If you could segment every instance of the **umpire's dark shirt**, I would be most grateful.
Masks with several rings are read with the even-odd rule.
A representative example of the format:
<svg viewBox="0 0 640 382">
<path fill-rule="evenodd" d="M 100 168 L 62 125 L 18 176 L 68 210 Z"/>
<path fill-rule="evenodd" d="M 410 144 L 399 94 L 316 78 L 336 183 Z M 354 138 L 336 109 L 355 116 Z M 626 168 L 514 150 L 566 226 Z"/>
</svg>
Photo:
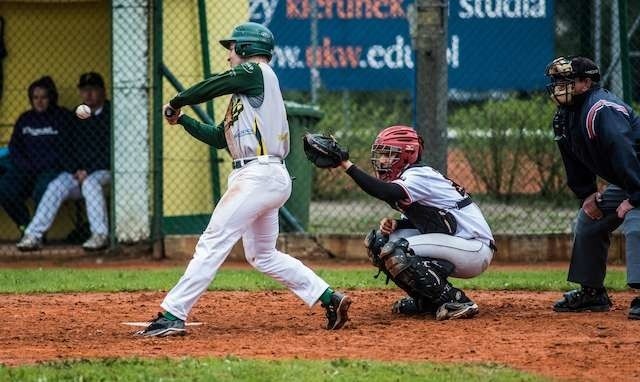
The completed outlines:
<svg viewBox="0 0 640 382">
<path fill-rule="evenodd" d="M 567 122 L 565 136 L 557 140 L 567 175 L 568 186 L 581 200 L 597 191 L 596 176 L 620 187 L 629 194 L 631 204 L 636 207 L 640 206 L 640 161 L 638 157 L 640 150 L 640 119 L 628 105 L 606 90 L 596 87 L 586 93 L 581 104 L 567 109 Z"/>
</svg>

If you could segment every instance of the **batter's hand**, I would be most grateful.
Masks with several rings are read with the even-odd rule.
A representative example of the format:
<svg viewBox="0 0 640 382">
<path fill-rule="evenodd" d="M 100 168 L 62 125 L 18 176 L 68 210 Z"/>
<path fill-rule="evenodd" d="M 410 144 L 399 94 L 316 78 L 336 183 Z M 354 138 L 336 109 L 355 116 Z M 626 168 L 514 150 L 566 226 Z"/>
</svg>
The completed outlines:
<svg viewBox="0 0 640 382">
<path fill-rule="evenodd" d="M 617 208 L 616 210 L 617 214 L 620 219 L 623 219 L 627 212 L 634 208 L 636 208 L 630 203 L 629 199 L 625 199 Z"/>
<path fill-rule="evenodd" d="M 174 109 L 169 103 L 163 106 L 163 114 L 165 118 L 170 125 L 174 125 L 178 123 L 177 122 L 182 113 L 180 109 Z"/>
<path fill-rule="evenodd" d="M 380 225 L 379 228 L 382 234 L 388 235 L 395 231 L 397 227 L 397 222 L 396 220 L 391 218 L 385 217 L 380 221 Z"/>
<path fill-rule="evenodd" d="M 599 208 L 597 203 L 602 201 L 600 192 L 595 192 L 584 200 L 582 207 L 583 210 L 587 216 L 594 220 L 598 220 L 603 217 L 603 213 Z"/>
</svg>

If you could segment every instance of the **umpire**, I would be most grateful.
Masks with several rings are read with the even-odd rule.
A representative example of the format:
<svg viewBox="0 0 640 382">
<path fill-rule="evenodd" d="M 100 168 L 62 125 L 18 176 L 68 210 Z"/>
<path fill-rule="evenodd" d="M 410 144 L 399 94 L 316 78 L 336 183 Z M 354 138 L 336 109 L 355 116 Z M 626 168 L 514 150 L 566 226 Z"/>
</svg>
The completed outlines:
<svg viewBox="0 0 640 382">
<path fill-rule="evenodd" d="M 637 155 L 640 151 L 640 119 L 634 111 L 617 97 L 599 86 L 600 70 L 593 61 L 583 56 L 558 57 L 547 66 L 546 75 L 552 80 L 547 87 L 550 97 L 559 105 L 553 120 L 555 137 L 565 166 L 568 186 L 582 202 L 577 220 L 568 281 L 580 284 L 582 288 L 565 293 L 563 299 L 555 303 L 553 309 L 557 312 L 608 311 L 612 305 L 603 284 L 606 272 L 606 264 L 611 233 L 622 224 L 626 243 L 627 281 L 630 288 L 640 289 L 640 207 L 640 161 Z M 628 319 L 640 319 L 640 297 L 635 297 L 631 303 Z M 597 186 L 596 177 L 604 179 L 609 184 L 600 192 Z"/>
</svg>

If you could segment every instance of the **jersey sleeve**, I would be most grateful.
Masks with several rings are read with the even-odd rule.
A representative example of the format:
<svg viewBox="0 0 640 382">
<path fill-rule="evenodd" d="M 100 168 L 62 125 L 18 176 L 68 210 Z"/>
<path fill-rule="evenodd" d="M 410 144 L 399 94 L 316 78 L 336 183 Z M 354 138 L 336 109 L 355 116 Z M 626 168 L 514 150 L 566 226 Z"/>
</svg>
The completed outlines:
<svg viewBox="0 0 640 382">
<path fill-rule="evenodd" d="M 590 127 L 588 119 L 587 129 L 591 128 L 591 132 L 596 143 L 606 155 L 608 160 L 613 164 L 612 168 L 617 177 L 622 183 L 618 185 L 624 189 L 630 196 L 629 201 L 636 207 L 640 206 L 640 162 L 631 135 L 631 126 L 628 118 L 629 113 L 625 108 L 602 107 L 594 117 Z"/>
<path fill-rule="evenodd" d="M 211 77 L 200 82 L 181 92 L 170 100 L 170 105 L 174 108 L 180 108 L 187 105 L 193 105 L 208 101 L 216 97 L 229 94 L 245 94 L 251 96 L 257 96 L 264 93 L 264 81 L 261 70 L 258 64 L 254 63 L 244 63 L 229 70 Z"/>
<path fill-rule="evenodd" d="M 441 176 L 439 177 L 435 175 L 435 170 L 432 175 L 425 172 L 421 174 L 414 170 L 410 169 L 402 174 L 401 178 L 394 180 L 393 183 L 397 184 L 403 188 L 407 197 L 405 201 L 409 204 L 419 200 L 428 200 L 433 199 L 432 188 L 427 185 L 432 185 L 435 181 L 440 180 Z"/>
<path fill-rule="evenodd" d="M 396 184 L 385 182 L 374 177 L 359 169 L 356 165 L 352 165 L 346 172 L 356 183 L 364 191 L 368 194 L 376 198 L 384 201 L 392 205 L 407 197 L 403 189 Z"/>
<path fill-rule="evenodd" d="M 215 126 L 198 121 L 186 115 L 182 115 L 177 122 L 182 125 L 189 134 L 201 141 L 219 149 L 227 147 L 227 143 L 225 138 L 223 124 Z"/>
</svg>

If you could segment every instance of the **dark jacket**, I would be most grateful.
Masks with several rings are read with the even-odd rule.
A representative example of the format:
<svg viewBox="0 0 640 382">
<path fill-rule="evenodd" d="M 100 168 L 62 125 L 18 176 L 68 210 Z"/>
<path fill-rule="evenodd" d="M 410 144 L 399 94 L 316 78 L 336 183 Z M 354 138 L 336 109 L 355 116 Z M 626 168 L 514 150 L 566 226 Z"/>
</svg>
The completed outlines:
<svg viewBox="0 0 640 382">
<path fill-rule="evenodd" d="M 99 170 L 110 170 L 110 165 L 111 127 L 110 123 L 111 117 L 111 110 L 109 101 L 105 101 L 102 111 L 98 114 L 83 120 L 76 118 L 75 120 L 74 127 L 68 140 L 73 142 L 72 150 L 68 150 L 68 154 L 65 158 L 65 170 L 73 173 L 78 170 L 85 170 L 89 173 Z"/>
<path fill-rule="evenodd" d="M 51 171 L 55 172 L 62 170 L 62 157 L 64 150 L 62 142 L 68 131 L 72 129 L 73 122 L 71 112 L 64 108 L 52 106 L 45 112 L 41 113 L 31 110 L 24 112 L 18 119 L 14 127 L 9 143 L 9 154 L 12 164 L 22 171 L 34 174 Z"/>
<path fill-rule="evenodd" d="M 627 192 L 632 205 L 640 207 L 640 119 L 628 105 L 606 90 L 597 87 L 590 90 L 582 97 L 583 102 L 573 107 L 563 109 L 558 112 L 566 112 L 564 134 L 556 134 L 558 143 L 567 175 L 568 186 L 581 200 L 597 191 L 596 175 L 610 183 L 618 186 Z"/>
</svg>

